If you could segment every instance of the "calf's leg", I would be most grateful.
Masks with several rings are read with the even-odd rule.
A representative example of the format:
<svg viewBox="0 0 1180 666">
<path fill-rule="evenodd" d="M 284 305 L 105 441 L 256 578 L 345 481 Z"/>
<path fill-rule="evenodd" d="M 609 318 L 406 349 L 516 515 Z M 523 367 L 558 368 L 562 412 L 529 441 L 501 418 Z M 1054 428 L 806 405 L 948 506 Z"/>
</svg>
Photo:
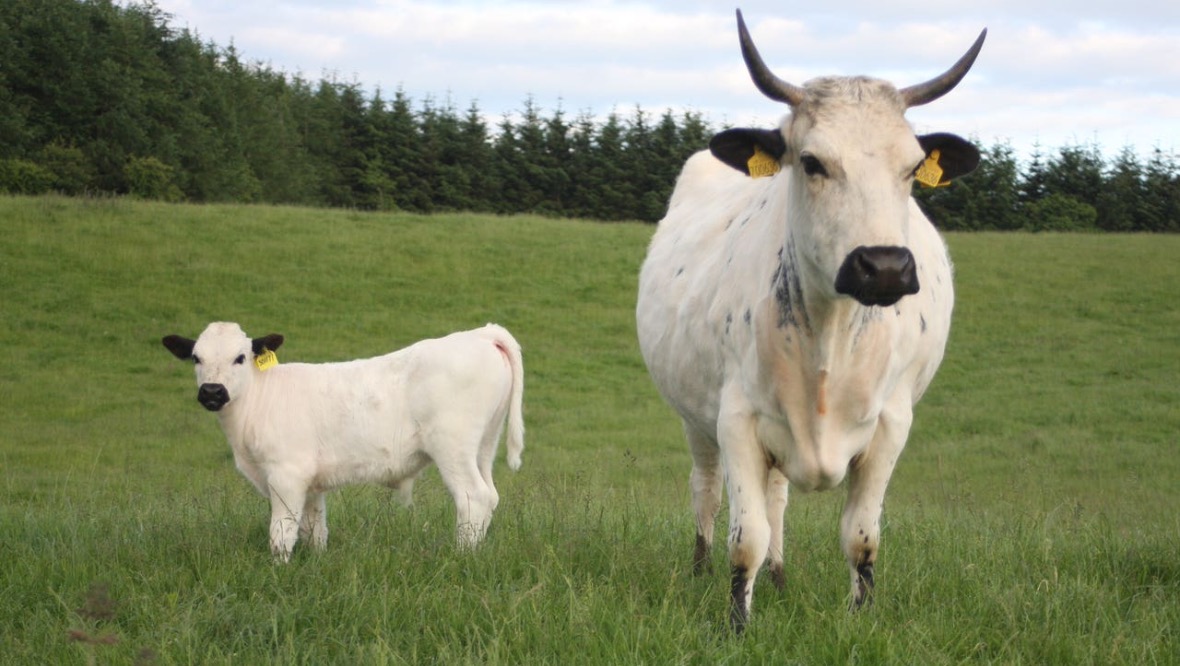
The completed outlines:
<svg viewBox="0 0 1180 666">
<path fill-rule="evenodd" d="M 301 484 L 287 482 L 277 484 L 273 481 L 269 487 L 271 507 L 270 536 L 270 550 L 275 559 L 284 563 L 289 561 L 291 553 L 298 538 L 307 493 L 305 487 Z"/>
<path fill-rule="evenodd" d="M 498 495 L 494 487 L 487 484 L 479 470 L 474 456 L 463 460 L 442 460 L 437 462 L 440 474 L 456 505 L 457 519 L 457 541 L 460 548 L 474 548 L 482 541 L 498 502 Z"/>
<path fill-rule="evenodd" d="M 300 524 L 299 538 L 307 539 L 316 550 L 323 550 L 326 546 L 328 535 L 326 520 L 326 493 L 320 492 L 309 492 L 304 503 L 304 509 Z"/>
</svg>

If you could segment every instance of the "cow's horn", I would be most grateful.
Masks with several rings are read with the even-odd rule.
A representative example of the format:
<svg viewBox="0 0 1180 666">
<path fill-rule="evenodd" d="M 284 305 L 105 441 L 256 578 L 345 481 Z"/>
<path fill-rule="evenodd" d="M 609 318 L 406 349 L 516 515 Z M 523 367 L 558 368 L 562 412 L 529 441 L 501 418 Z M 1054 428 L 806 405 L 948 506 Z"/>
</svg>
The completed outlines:
<svg viewBox="0 0 1180 666">
<path fill-rule="evenodd" d="M 754 45 L 743 19 L 740 9 L 736 13 L 742 54 L 753 82 L 762 93 L 773 100 L 783 102 L 793 107 L 804 100 L 804 90 L 800 87 L 782 80 L 772 73 L 766 65 Z"/>
<path fill-rule="evenodd" d="M 971 48 L 946 72 L 935 78 L 923 83 L 907 87 L 899 91 L 905 101 L 907 108 L 922 105 L 935 100 L 952 90 L 962 79 L 970 69 L 980 51 L 988 30 L 984 28 Z"/>
</svg>

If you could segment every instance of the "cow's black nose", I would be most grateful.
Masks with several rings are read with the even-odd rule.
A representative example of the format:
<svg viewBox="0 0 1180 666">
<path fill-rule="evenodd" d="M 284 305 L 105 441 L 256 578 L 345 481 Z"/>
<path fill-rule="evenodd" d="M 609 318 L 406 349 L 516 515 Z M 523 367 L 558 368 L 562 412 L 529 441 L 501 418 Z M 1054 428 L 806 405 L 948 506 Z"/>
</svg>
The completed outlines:
<svg viewBox="0 0 1180 666">
<path fill-rule="evenodd" d="M 892 246 L 861 246 L 849 253 L 839 271 L 835 283 L 837 293 L 848 295 L 866 306 L 892 306 L 904 296 L 918 293 L 919 287 L 916 271 L 916 263 L 912 254 L 907 248 Z"/>
<path fill-rule="evenodd" d="M 229 401 L 229 397 L 228 392 L 224 385 L 220 384 L 206 383 L 199 387 L 197 399 L 200 404 L 210 411 L 217 411 Z"/>
</svg>

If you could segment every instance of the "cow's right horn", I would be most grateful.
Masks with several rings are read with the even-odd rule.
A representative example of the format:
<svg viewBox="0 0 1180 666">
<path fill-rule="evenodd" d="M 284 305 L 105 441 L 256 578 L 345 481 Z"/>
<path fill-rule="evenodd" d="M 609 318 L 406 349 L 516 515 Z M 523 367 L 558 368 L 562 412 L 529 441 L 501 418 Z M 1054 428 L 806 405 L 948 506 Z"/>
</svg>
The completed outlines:
<svg viewBox="0 0 1180 666">
<path fill-rule="evenodd" d="M 939 76 L 926 82 L 907 87 L 899 91 L 905 102 L 907 108 L 922 105 L 935 100 L 952 90 L 962 79 L 971 68 L 982 46 L 988 30 L 984 28 L 971 48 L 948 70 Z"/>
<path fill-rule="evenodd" d="M 771 72 L 764 62 L 756 48 L 745 24 L 739 8 L 736 12 L 742 54 L 753 82 L 762 93 L 771 99 L 785 103 L 792 107 L 802 102 L 805 94 L 802 88 L 784 81 Z"/>
</svg>

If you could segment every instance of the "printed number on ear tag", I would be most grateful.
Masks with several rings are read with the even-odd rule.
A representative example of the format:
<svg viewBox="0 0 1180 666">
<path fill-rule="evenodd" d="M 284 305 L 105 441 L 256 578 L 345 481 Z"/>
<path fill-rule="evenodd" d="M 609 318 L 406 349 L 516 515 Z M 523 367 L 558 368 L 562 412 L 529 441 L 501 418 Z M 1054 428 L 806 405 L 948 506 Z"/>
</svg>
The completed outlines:
<svg viewBox="0 0 1180 666">
<path fill-rule="evenodd" d="M 920 166 L 915 173 L 915 180 L 924 186 L 929 187 L 937 187 L 949 185 L 949 181 L 945 182 L 941 182 L 943 170 L 938 163 L 940 152 L 938 149 L 934 149 L 927 158 Z"/>
<path fill-rule="evenodd" d="M 264 371 L 278 364 L 277 356 L 274 351 L 265 348 L 263 352 L 255 357 L 254 362 L 256 366 L 260 371 Z"/>
<path fill-rule="evenodd" d="M 779 162 L 755 144 L 754 153 L 747 162 L 747 168 L 750 176 L 754 178 L 767 177 L 772 176 L 780 170 L 781 166 Z"/>
</svg>

